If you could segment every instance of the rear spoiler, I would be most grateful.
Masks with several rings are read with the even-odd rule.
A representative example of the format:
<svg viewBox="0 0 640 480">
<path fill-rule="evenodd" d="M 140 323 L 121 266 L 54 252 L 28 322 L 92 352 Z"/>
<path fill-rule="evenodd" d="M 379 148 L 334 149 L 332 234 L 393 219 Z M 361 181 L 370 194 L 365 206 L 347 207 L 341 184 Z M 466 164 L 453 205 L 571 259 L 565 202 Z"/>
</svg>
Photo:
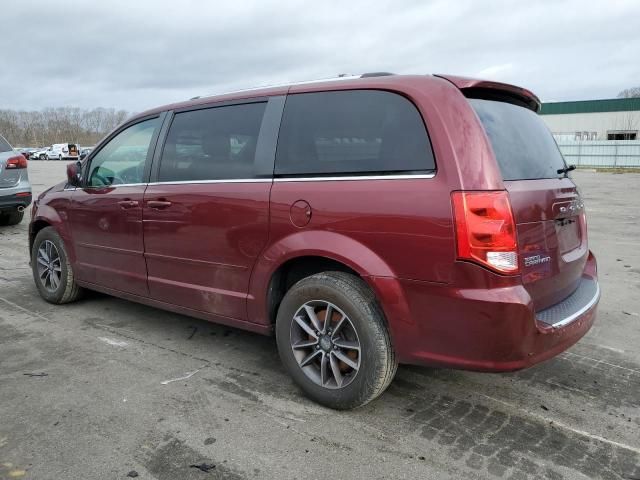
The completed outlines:
<svg viewBox="0 0 640 480">
<path fill-rule="evenodd" d="M 466 97 L 501 101 L 518 105 L 529 109 L 535 112 L 539 112 L 541 107 L 541 103 L 538 97 L 532 92 L 526 89 L 516 86 L 499 82 L 481 80 L 471 78 L 438 74 L 433 75 L 446 80 L 458 87 Z"/>
</svg>

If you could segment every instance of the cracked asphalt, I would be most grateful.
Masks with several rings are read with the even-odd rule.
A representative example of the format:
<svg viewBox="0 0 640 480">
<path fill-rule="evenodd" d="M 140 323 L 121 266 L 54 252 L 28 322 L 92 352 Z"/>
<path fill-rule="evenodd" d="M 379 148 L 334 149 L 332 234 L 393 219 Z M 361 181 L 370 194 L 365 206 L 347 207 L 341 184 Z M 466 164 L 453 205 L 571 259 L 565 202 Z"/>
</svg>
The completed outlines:
<svg viewBox="0 0 640 480">
<path fill-rule="evenodd" d="M 638 210 L 640 174 L 618 174 L 577 171 L 573 175 L 584 196 L 589 220 L 590 246 L 598 258 L 602 295 L 596 326 L 577 345 L 556 358 L 528 370 L 505 374 L 485 374 L 450 370 L 401 366 L 394 382 L 380 399 L 354 412 L 333 412 L 304 398 L 281 367 L 273 339 L 201 321 L 95 293 L 74 304 L 56 307 L 41 300 L 32 282 L 27 253 L 27 218 L 20 226 L 0 228 L 0 478 L 51 479 L 119 479 L 137 473 L 140 479 L 177 480 L 202 479 L 417 479 L 640 479 L 640 226 Z M 36 194 L 64 177 L 65 162 L 29 162 L 31 180 Z"/>
</svg>

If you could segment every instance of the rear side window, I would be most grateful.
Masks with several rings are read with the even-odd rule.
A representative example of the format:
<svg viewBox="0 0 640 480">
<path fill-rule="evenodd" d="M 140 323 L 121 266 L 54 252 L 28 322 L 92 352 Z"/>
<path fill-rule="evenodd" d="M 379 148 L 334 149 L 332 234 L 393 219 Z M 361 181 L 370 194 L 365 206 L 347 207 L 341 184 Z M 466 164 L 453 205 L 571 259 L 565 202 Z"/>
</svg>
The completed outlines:
<svg viewBox="0 0 640 480">
<path fill-rule="evenodd" d="M 517 180 L 555 178 L 559 177 L 558 170 L 566 166 L 563 158 L 552 135 L 540 117 L 534 112 L 526 108 L 507 103 L 497 101 L 477 99 L 468 99 L 483 125 L 491 144 L 504 180 Z"/>
<path fill-rule="evenodd" d="M 420 173 L 435 169 L 433 153 L 421 115 L 409 100 L 395 93 L 372 90 L 355 90 L 297 94 L 287 97 L 278 143 L 275 171 L 276 175 L 346 175 Z"/>
<path fill-rule="evenodd" d="M 1 136 L 0 137 L 0 152 L 8 152 L 13 150 L 9 143 Z"/>
<path fill-rule="evenodd" d="M 164 182 L 173 181 L 198 181 L 228 179 L 249 179 L 255 177 L 254 161 L 258 137 L 266 103 L 256 103 L 217 107 L 179 113 L 175 115 L 168 133 L 161 159 L 158 181 Z"/>
</svg>

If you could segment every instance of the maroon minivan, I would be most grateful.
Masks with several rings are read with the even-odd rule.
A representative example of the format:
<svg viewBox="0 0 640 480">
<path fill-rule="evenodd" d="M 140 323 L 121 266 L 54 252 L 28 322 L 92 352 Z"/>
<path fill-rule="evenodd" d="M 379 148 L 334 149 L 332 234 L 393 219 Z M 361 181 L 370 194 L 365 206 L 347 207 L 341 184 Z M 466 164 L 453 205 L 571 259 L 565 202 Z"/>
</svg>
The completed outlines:
<svg viewBox="0 0 640 480">
<path fill-rule="evenodd" d="M 588 248 L 584 204 L 553 138 L 536 113 L 541 103 L 530 91 L 506 84 L 442 75 L 399 76 L 388 74 L 367 75 L 237 92 L 160 107 L 135 116 L 111 133 L 82 163 L 68 165 L 68 179 L 44 192 L 33 205 L 30 233 L 31 262 L 37 287 L 44 300 L 59 304 L 74 301 L 85 288 L 263 334 L 275 333 L 281 360 L 297 384 L 313 399 L 332 408 L 354 408 L 379 396 L 391 382 L 399 362 L 487 371 L 521 370 L 562 352 L 583 336 L 593 324 L 599 296 L 596 262 Z"/>
</svg>

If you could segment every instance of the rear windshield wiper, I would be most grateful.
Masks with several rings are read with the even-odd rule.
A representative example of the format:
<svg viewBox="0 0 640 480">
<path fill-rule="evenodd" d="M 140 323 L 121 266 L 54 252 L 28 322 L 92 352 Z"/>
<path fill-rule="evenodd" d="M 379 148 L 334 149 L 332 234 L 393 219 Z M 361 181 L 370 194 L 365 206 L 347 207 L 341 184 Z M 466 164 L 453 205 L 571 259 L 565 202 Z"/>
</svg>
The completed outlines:
<svg viewBox="0 0 640 480">
<path fill-rule="evenodd" d="M 558 175 L 559 174 L 564 174 L 566 177 L 568 173 L 568 172 L 572 171 L 576 169 L 576 165 L 569 165 L 557 170 Z"/>
</svg>

